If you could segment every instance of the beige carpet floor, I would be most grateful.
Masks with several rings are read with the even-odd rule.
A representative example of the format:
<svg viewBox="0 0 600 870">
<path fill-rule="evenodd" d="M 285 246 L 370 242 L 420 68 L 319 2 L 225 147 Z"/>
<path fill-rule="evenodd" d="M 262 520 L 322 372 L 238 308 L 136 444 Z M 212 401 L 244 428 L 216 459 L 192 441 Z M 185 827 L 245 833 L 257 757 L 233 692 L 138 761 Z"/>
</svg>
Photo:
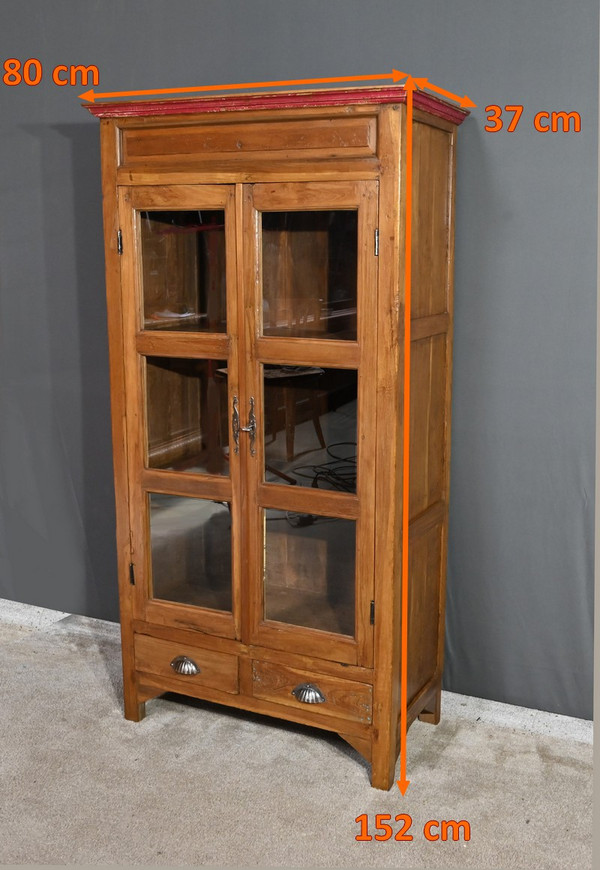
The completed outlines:
<svg viewBox="0 0 600 870">
<path fill-rule="evenodd" d="M 445 693 L 442 723 L 436 727 L 416 722 L 408 735 L 408 773 L 412 783 L 404 799 L 396 788 L 387 793 L 370 789 L 367 766 L 352 749 L 335 736 L 172 696 L 147 703 L 147 718 L 137 725 L 122 719 L 118 626 L 74 616 L 40 619 L 26 627 L 13 618 L 3 619 L 0 605 L 0 864 L 88 864 L 180 866 L 483 868 L 591 868 L 592 724 Z M 374 821 L 376 813 L 411 815 L 413 841 L 358 842 L 355 818 L 364 812 Z M 427 842 L 422 831 L 429 820 L 468 820 L 471 840 Z"/>
</svg>

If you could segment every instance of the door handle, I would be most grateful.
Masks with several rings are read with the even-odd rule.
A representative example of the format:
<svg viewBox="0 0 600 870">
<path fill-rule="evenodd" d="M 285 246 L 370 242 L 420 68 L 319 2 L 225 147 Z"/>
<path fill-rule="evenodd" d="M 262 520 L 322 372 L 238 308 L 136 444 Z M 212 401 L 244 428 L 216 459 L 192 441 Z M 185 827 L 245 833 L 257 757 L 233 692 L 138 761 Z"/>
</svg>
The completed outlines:
<svg viewBox="0 0 600 870">
<path fill-rule="evenodd" d="M 242 426 L 240 425 L 238 396 L 234 396 L 233 400 L 232 423 L 232 431 L 234 442 L 234 453 L 239 454 L 239 432 L 248 432 L 250 436 L 250 452 L 251 456 L 255 456 L 255 442 L 257 425 L 254 410 L 254 397 L 250 397 L 249 402 L 249 406 L 248 426 Z"/>
</svg>

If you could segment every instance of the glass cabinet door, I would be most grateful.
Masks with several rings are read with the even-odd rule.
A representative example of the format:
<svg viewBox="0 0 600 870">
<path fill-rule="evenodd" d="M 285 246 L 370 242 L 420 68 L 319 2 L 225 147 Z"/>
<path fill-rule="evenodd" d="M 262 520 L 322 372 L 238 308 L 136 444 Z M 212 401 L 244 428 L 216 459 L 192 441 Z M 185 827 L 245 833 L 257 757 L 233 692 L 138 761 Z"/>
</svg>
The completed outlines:
<svg viewBox="0 0 600 870">
<path fill-rule="evenodd" d="M 254 307 L 257 318 L 251 380 L 258 421 L 256 461 L 248 466 L 255 477 L 259 510 L 252 529 L 260 564 L 252 565 L 254 590 L 253 641 L 306 653 L 338 657 L 338 661 L 367 664 L 370 654 L 368 618 L 372 585 L 373 539 L 373 389 L 367 385 L 374 372 L 373 324 L 368 322 L 378 284 L 373 237 L 376 221 L 376 186 L 375 182 L 257 184 L 254 188 L 246 222 L 253 227 L 256 281 Z"/>
<path fill-rule="evenodd" d="M 372 660 L 372 631 L 369 619 L 373 585 L 374 431 L 375 326 L 371 319 L 377 287 L 377 260 L 373 243 L 377 214 L 377 182 L 336 182 L 157 186 L 121 188 L 119 207 L 123 244 L 122 260 L 124 357 L 132 551 L 136 580 L 135 617 L 164 625 L 193 628 L 242 641 L 369 667 Z"/>
<path fill-rule="evenodd" d="M 239 471 L 237 457 L 230 449 L 229 410 L 233 394 L 238 391 L 236 351 L 229 338 L 236 329 L 235 243 L 234 187 L 227 185 L 178 185 L 123 189 L 120 203 L 125 283 L 136 291 L 128 293 L 123 318 L 129 355 L 125 362 L 128 395 L 137 399 L 128 409 L 130 454 L 131 505 L 138 614 L 145 619 L 200 628 L 231 637 L 239 635 L 239 518 L 238 513 Z"/>
</svg>

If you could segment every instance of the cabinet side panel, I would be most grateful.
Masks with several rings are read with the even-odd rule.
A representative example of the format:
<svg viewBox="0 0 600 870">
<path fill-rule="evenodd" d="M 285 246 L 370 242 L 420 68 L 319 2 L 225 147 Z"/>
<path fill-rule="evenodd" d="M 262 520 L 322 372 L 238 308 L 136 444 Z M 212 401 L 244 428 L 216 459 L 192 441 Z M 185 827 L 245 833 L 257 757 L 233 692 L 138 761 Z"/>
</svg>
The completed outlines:
<svg viewBox="0 0 600 870">
<path fill-rule="evenodd" d="M 450 432 L 450 403 L 452 347 L 454 144 L 455 131 L 442 129 L 423 122 L 415 122 L 413 133 L 413 201 L 412 224 L 411 337 L 410 461 L 409 592 L 408 677 L 408 702 L 426 694 L 426 688 L 439 680 L 443 665 Z"/>
<path fill-rule="evenodd" d="M 409 534 L 409 572 L 410 576 L 409 597 L 408 638 L 408 677 L 407 696 L 409 705 L 426 684 L 436 676 L 438 644 L 437 627 L 439 612 L 439 591 L 441 560 L 442 523 L 439 518 L 426 528 L 411 527 Z"/>
<path fill-rule="evenodd" d="M 415 123 L 413 129 L 413 188 L 411 314 L 414 319 L 447 312 L 449 304 L 448 283 L 448 262 L 450 250 L 450 234 L 451 203 L 449 196 L 449 182 L 451 166 L 453 134 L 424 123 Z"/>
<path fill-rule="evenodd" d="M 446 366 L 447 336 L 443 333 L 411 342 L 411 396 L 410 439 L 410 490 L 409 517 L 410 521 L 444 498 L 444 434 L 446 427 L 446 392 L 447 370 Z"/>
</svg>

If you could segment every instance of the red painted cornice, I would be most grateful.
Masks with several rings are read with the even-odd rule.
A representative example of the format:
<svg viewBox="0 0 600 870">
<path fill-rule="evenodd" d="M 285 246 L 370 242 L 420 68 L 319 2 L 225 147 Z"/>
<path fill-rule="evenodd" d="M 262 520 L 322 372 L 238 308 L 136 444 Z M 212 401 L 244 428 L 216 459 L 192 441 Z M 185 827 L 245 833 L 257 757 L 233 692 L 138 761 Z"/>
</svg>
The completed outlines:
<svg viewBox="0 0 600 870">
<path fill-rule="evenodd" d="M 304 108 L 349 105 L 360 105 L 401 104 L 406 103 L 407 90 L 400 86 L 335 89 L 325 89 L 312 91 L 272 92 L 219 96 L 182 98 L 161 100 L 141 100 L 121 102 L 88 103 L 82 105 L 98 118 L 125 118 L 231 112 L 268 109 Z M 436 115 L 458 126 L 469 115 L 469 111 L 424 92 L 416 90 L 413 96 L 413 107 L 429 114 Z"/>
</svg>

